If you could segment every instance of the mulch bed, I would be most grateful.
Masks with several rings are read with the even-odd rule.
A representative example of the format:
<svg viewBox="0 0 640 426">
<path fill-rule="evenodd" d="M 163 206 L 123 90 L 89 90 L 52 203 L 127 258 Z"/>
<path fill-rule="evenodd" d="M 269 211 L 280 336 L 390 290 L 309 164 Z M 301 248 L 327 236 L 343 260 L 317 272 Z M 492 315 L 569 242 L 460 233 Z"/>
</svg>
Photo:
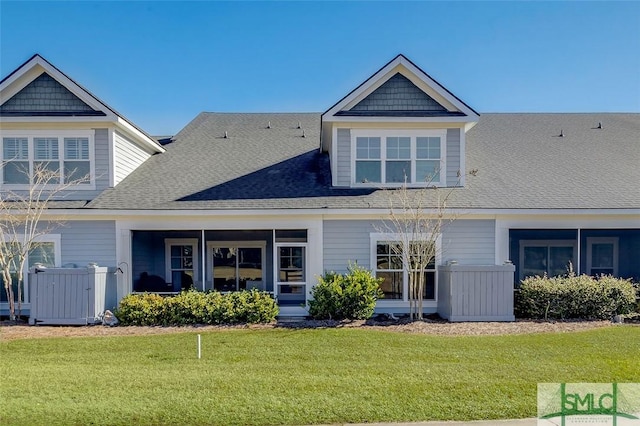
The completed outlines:
<svg viewBox="0 0 640 426">
<path fill-rule="evenodd" d="M 366 321 L 322 321 L 312 320 L 279 322 L 271 324 L 216 326 L 151 327 L 126 327 L 122 326 L 108 327 L 100 325 L 88 326 L 30 326 L 24 323 L 0 322 L 0 341 L 22 339 L 64 337 L 151 335 L 182 332 L 213 331 L 220 331 L 234 329 L 262 329 L 283 328 L 298 329 L 321 328 L 360 328 L 419 334 L 456 336 L 465 335 L 475 336 L 480 335 L 503 335 L 514 334 L 571 332 L 605 327 L 620 326 L 609 321 L 552 321 L 518 320 L 514 322 L 468 322 L 452 323 L 435 319 L 428 319 L 418 322 L 412 322 L 405 319 L 391 320 L 380 317 Z M 633 321 L 634 326 L 640 326 L 640 323 Z"/>
</svg>

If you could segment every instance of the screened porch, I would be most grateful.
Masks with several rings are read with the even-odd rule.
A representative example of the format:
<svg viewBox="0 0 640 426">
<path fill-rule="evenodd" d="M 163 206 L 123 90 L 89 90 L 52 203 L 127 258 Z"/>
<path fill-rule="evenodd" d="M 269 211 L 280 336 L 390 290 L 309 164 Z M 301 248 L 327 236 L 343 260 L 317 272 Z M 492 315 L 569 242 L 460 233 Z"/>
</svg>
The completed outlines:
<svg viewBox="0 0 640 426">
<path fill-rule="evenodd" d="M 131 267 L 132 289 L 134 293 L 149 292 L 164 294 L 173 294 L 190 289 L 209 291 L 231 292 L 255 289 L 271 293 L 281 306 L 306 306 L 309 281 L 307 266 L 308 239 L 306 230 L 236 230 L 232 231 L 216 230 L 155 231 L 136 230 L 131 232 L 132 263 Z"/>
</svg>

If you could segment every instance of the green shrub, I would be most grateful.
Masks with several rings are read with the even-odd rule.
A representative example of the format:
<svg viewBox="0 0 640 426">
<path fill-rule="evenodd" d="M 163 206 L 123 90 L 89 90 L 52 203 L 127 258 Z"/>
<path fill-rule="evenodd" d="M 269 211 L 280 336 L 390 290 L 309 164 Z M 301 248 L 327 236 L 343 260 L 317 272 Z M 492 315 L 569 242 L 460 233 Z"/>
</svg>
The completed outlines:
<svg viewBox="0 0 640 426">
<path fill-rule="evenodd" d="M 115 313 L 122 325 L 165 325 L 220 324 L 249 323 L 268 323 L 274 321 L 279 312 L 276 303 L 269 293 L 255 290 L 222 294 L 218 292 L 210 292 L 204 293 L 192 290 L 183 292 L 175 296 L 164 297 L 154 294 L 131 294 L 124 297 Z"/>
<path fill-rule="evenodd" d="M 378 298 L 382 297 L 380 286 L 381 279 L 377 279 L 367 270 L 356 265 L 350 265 L 346 274 L 341 274 L 334 272 L 329 272 L 319 278 L 319 282 L 312 290 L 312 298 L 309 302 L 309 314 L 316 319 L 367 319 L 372 316 Z"/>
<path fill-rule="evenodd" d="M 116 310 L 115 315 L 123 325 L 134 325 L 141 326 L 158 325 L 161 321 L 163 310 L 164 298 L 156 294 L 130 294 L 126 296 L 120 301 L 119 308 Z"/>
<path fill-rule="evenodd" d="M 628 280 L 620 279 L 605 275 L 595 278 L 590 276 L 569 274 L 570 275 L 550 278 L 537 276 L 524 279 L 515 298 L 515 312 L 517 317 L 548 319 L 609 319 L 616 315 L 629 313 L 634 310 L 636 301 L 636 292 L 632 283 Z"/>
</svg>

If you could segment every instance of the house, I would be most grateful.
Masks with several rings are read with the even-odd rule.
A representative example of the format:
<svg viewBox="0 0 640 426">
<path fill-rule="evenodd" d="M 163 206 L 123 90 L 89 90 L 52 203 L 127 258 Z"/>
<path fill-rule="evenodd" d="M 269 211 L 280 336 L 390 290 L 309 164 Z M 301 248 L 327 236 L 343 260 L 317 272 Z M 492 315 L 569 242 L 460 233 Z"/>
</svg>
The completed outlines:
<svg viewBox="0 0 640 426">
<path fill-rule="evenodd" d="M 492 272 L 507 276 L 508 292 L 482 302 L 489 307 L 474 319 L 513 319 L 511 288 L 527 275 L 566 273 L 569 263 L 577 273 L 608 274 L 640 280 L 640 113 L 480 114 L 401 54 L 397 56 L 323 113 L 201 113 L 173 137 L 153 138 L 37 54 L 0 82 L 0 153 L 3 162 L 0 191 L 23 190 L 29 186 L 28 176 L 16 173 L 18 166 L 30 168 L 40 161 L 54 162 L 63 182 L 72 167 L 88 172 L 90 179 L 64 191 L 64 197 L 51 204 L 46 220 L 63 218 L 67 223 L 41 240 L 47 256 L 34 254 L 29 263 L 44 262 L 52 266 L 83 266 L 91 262 L 116 269 L 114 302 L 132 292 L 173 293 L 189 287 L 204 290 L 235 291 L 252 288 L 273 292 L 284 316 L 306 315 L 305 305 L 317 276 L 328 270 L 345 271 L 350 260 L 383 277 L 385 298 L 378 303 L 377 312 L 407 312 L 407 277 L 390 248 L 397 236 L 380 231 L 389 213 L 389 194 L 406 182 L 412 190 L 432 186 L 452 189 L 447 210 L 458 217 L 437 236 L 438 254 L 427 274 L 425 312 L 441 312 L 452 300 L 446 283 L 455 271 L 469 271 L 468 285 L 489 289 Z M 468 294 L 466 304 L 484 299 L 484 294 Z M 29 309 L 28 291 L 24 306 Z"/>
</svg>

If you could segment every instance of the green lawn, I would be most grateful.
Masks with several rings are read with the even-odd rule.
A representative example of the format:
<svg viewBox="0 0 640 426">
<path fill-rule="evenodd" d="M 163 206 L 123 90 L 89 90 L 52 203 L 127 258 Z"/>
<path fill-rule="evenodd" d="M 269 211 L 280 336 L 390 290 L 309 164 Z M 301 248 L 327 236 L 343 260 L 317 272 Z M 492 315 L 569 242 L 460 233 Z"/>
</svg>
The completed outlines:
<svg viewBox="0 0 640 426">
<path fill-rule="evenodd" d="M 640 326 L 619 326 L 574 333 L 468 337 L 440 337 L 351 328 L 306 330 L 280 329 L 250 330 L 233 329 L 202 334 L 202 359 L 196 359 L 196 333 L 131 337 L 64 338 L 21 340 L 0 343 L 0 425 L 175 424 L 259 425 L 389 421 L 456 420 L 532 417 L 536 416 L 536 383 L 541 382 L 640 382 Z"/>
</svg>

